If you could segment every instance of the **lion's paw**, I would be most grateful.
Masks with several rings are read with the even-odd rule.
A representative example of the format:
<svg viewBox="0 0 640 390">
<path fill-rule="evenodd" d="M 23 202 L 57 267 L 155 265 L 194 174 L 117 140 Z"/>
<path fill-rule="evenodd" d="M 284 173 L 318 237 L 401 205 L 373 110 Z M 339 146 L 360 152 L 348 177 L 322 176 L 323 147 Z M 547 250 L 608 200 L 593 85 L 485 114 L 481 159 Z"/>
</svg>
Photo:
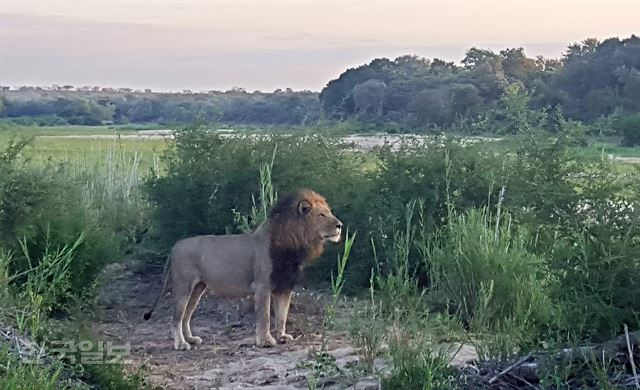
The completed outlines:
<svg viewBox="0 0 640 390">
<path fill-rule="evenodd" d="M 191 336 L 193 337 L 185 337 L 185 339 L 187 342 L 187 343 L 195 345 L 201 345 L 203 341 L 200 337 L 196 336 Z"/>
<path fill-rule="evenodd" d="M 189 350 L 191 349 L 191 345 L 189 343 L 185 342 L 180 342 L 178 343 L 174 343 L 174 349 L 179 350 Z"/>
<path fill-rule="evenodd" d="M 257 337 L 256 342 L 256 346 L 266 348 L 274 346 L 277 344 L 276 341 L 271 334 L 269 334 L 265 337 Z"/>
<path fill-rule="evenodd" d="M 284 344 L 290 341 L 294 340 L 294 338 L 292 335 L 285 333 L 283 334 L 278 336 L 278 342 Z"/>
</svg>

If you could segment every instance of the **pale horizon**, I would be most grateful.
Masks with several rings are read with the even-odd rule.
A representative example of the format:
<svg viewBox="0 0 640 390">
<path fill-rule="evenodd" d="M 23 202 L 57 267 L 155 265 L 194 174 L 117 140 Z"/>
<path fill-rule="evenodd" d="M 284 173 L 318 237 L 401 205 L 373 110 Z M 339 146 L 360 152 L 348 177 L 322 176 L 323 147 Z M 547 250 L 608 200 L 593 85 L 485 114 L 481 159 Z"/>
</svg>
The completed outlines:
<svg viewBox="0 0 640 390">
<path fill-rule="evenodd" d="M 318 91 L 348 68 L 358 66 L 380 57 L 394 58 L 406 54 L 442 59 L 459 63 L 467 49 L 474 47 L 497 50 L 522 46 L 528 56 L 560 57 L 568 45 L 593 37 L 601 40 L 613 37 L 626 38 L 640 32 L 640 1 L 368 1 L 238 1 L 118 1 L 0 0 L 0 84 L 12 87 L 58 85 L 124 87 L 157 91 L 206 90 L 226 90 L 236 87 L 267 92 L 287 88 Z"/>
</svg>

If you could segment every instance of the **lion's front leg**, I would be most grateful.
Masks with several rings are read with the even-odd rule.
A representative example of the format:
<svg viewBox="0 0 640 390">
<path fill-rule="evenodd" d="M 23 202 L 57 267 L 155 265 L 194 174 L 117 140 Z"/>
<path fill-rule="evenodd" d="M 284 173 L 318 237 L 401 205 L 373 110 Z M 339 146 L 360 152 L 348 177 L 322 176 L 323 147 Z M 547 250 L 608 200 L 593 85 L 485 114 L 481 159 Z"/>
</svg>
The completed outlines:
<svg viewBox="0 0 640 390">
<path fill-rule="evenodd" d="M 260 288 L 254 292 L 256 320 L 256 345 L 259 347 L 268 347 L 275 346 L 276 342 L 270 333 L 270 307 L 271 293 L 268 289 Z"/>
<path fill-rule="evenodd" d="M 284 343 L 290 340 L 294 340 L 292 335 L 286 333 L 286 323 L 288 315 L 291 298 L 291 290 L 287 291 L 272 292 L 272 296 L 274 304 L 276 327 L 276 337 L 279 342 Z"/>
</svg>

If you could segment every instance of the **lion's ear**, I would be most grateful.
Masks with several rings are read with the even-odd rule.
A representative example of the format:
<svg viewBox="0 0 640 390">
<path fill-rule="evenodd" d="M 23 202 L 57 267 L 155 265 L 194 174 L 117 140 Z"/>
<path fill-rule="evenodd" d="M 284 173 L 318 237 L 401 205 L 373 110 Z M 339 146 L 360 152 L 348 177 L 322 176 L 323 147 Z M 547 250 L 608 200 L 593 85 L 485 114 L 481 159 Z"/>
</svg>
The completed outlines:
<svg viewBox="0 0 640 390">
<path fill-rule="evenodd" d="M 312 207 L 312 205 L 306 200 L 302 200 L 298 205 L 298 212 L 299 214 L 304 216 L 304 215 L 308 214 Z"/>
</svg>

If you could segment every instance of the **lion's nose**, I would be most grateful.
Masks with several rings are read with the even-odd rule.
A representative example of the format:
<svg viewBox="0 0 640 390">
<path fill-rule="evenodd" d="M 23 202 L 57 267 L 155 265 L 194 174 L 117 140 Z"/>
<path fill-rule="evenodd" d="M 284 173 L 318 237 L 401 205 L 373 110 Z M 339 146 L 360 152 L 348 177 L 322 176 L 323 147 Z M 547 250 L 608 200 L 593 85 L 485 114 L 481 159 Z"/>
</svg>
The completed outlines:
<svg viewBox="0 0 640 390">
<path fill-rule="evenodd" d="M 336 223 L 336 228 L 340 230 L 340 228 L 341 230 L 343 226 L 342 222 L 338 221 Z"/>
</svg>

